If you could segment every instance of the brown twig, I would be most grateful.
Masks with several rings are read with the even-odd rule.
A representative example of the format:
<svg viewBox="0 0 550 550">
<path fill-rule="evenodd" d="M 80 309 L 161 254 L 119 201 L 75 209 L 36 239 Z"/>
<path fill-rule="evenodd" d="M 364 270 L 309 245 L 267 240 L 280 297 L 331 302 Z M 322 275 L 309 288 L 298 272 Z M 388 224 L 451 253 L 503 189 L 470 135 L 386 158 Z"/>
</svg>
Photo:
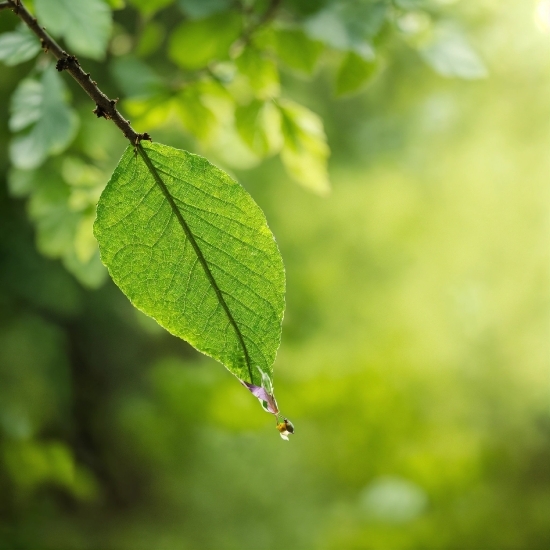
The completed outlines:
<svg viewBox="0 0 550 550">
<path fill-rule="evenodd" d="M 56 68 L 60 71 L 67 71 L 78 83 L 96 104 L 94 112 L 97 116 L 112 120 L 125 136 L 133 145 L 137 145 L 140 141 L 151 139 L 148 133 L 138 133 L 131 127 L 130 122 L 124 118 L 116 108 L 117 100 L 110 100 L 100 89 L 90 75 L 83 70 L 77 58 L 64 51 L 50 35 L 46 32 L 45 28 L 40 26 L 36 18 L 30 14 L 20 0 L 8 0 L 0 3 L 0 9 L 10 8 L 30 29 L 39 39 L 45 52 L 51 52 L 57 60 Z"/>
</svg>

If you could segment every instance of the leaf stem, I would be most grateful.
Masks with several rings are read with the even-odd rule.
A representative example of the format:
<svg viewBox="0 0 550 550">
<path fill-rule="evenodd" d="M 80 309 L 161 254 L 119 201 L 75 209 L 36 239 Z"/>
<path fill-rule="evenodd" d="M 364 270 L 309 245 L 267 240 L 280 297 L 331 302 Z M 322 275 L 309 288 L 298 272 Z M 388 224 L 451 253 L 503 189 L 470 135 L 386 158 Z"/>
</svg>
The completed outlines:
<svg viewBox="0 0 550 550">
<path fill-rule="evenodd" d="M 83 70 L 77 58 L 63 50 L 51 36 L 46 32 L 45 28 L 40 26 L 36 18 L 31 15 L 20 0 L 7 0 L 0 3 L 0 10 L 9 8 L 20 18 L 39 39 L 45 52 L 51 52 L 58 61 L 56 67 L 58 71 L 66 70 L 96 104 L 94 112 L 97 116 L 112 120 L 117 127 L 121 130 L 126 138 L 135 146 L 143 139 L 151 140 L 149 133 L 138 133 L 132 127 L 129 120 L 125 119 L 116 108 L 117 100 L 109 99 L 107 95 L 102 92 L 90 75 Z"/>
<path fill-rule="evenodd" d="M 219 302 L 226 314 L 231 325 L 235 332 L 243 351 L 247 368 L 250 378 L 250 383 L 254 385 L 254 380 L 250 358 L 244 339 L 243 335 L 226 301 L 220 288 L 211 271 L 207 261 L 194 236 L 189 226 L 183 217 L 170 192 L 142 145 L 138 143 L 136 148 L 143 160 L 165 197 L 191 245 L 211 285 L 215 292 Z"/>
</svg>

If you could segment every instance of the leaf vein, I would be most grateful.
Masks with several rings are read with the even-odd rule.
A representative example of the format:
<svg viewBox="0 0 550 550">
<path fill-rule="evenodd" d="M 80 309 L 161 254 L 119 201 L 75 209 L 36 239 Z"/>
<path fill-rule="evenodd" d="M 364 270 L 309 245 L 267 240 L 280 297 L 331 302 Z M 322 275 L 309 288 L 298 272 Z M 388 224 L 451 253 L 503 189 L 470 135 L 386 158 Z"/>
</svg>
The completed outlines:
<svg viewBox="0 0 550 550">
<path fill-rule="evenodd" d="M 226 301 L 220 288 L 209 267 L 208 263 L 191 230 L 184 218 L 173 197 L 166 185 L 160 176 L 159 171 L 150 159 L 142 145 L 138 144 L 137 149 L 146 166 L 166 198 L 195 252 L 204 272 L 216 294 L 219 301 L 234 329 L 244 354 L 246 364 L 250 378 L 252 384 L 254 381 L 251 362 L 247 346 L 244 340 L 244 336 L 235 319 Z"/>
</svg>

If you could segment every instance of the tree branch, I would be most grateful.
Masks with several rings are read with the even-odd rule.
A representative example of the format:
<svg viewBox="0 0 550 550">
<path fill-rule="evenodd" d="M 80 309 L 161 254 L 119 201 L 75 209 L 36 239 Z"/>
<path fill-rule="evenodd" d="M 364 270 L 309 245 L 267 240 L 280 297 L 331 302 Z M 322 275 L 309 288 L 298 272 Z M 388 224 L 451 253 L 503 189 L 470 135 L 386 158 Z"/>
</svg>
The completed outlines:
<svg viewBox="0 0 550 550">
<path fill-rule="evenodd" d="M 94 112 L 97 116 L 112 120 L 125 136 L 133 145 L 137 145 L 142 140 L 151 140 L 149 133 L 138 133 L 130 126 L 130 121 L 125 119 L 116 108 L 117 100 L 111 100 L 99 89 L 96 82 L 90 78 L 90 74 L 84 71 L 76 57 L 65 52 L 49 34 L 38 24 L 37 19 L 30 14 L 20 0 L 8 0 L 0 3 L 0 10 L 10 8 L 29 28 L 40 40 L 45 52 L 51 52 L 57 60 L 56 69 L 60 71 L 66 70 L 76 81 L 96 104 Z"/>
</svg>

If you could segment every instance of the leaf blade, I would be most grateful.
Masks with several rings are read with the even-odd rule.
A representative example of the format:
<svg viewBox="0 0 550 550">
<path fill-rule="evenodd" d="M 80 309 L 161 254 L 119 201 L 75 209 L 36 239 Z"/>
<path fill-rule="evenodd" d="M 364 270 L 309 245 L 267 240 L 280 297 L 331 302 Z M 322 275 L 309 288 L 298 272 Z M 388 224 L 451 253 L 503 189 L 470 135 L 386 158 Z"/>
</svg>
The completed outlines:
<svg viewBox="0 0 550 550">
<path fill-rule="evenodd" d="M 26 26 L 20 25 L 14 32 L 4 33 L 0 35 L 0 61 L 4 62 L 6 66 L 13 66 L 27 61 L 35 57 L 41 48 L 39 41 Z"/>
<path fill-rule="evenodd" d="M 328 173 L 327 163 L 330 152 L 327 142 L 321 118 L 305 107 L 289 100 L 282 100 L 277 103 L 281 114 L 281 126 L 283 137 L 283 146 L 281 152 L 281 159 L 286 170 L 292 178 L 309 190 L 323 196 L 330 192 L 330 183 Z"/>
<path fill-rule="evenodd" d="M 302 29 L 296 28 L 280 28 L 275 30 L 275 48 L 277 55 L 282 62 L 292 69 L 301 73 L 309 76 L 313 74 L 318 60 L 324 48 L 323 43 L 319 41 L 310 39 Z"/>
<path fill-rule="evenodd" d="M 35 0 L 37 16 L 41 23 L 54 35 L 63 37 L 72 52 L 98 60 L 104 58 L 112 27 L 112 16 L 108 5 L 102 0 Z"/>
<path fill-rule="evenodd" d="M 231 45 L 240 35 L 242 26 L 242 20 L 239 14 L 231 12 L 217 13 L 203 19 L 191 20 L 185 20 L 174 30 L 170 37 L 168 53 L 172 61 L 181 67 L 188 70 L 196 70 L 207 66 L 211 61 L 227 59 L 229 55 L 229 49 Z"/>
<path fill-rule="evenodd" d="M 218 360 L 240 379 L 254 383 L 260 381 L 256 365 L 270 376 L 275 355 L 279 345 L 284 304 L 284 269 L 278 248 L 260 209 L 240 185 L 202 157 L 159 144 L 144 144 L 136 158 L 131 147 L 126 150 L 99 202 L 94 232 L 100 245 L 101 257 L 115 282 L 137 308 L 154 318 L 171 333 L 186 340 L 198 350 Z"/>
<path fill-rule="evenodd" d="M 269 102 L 264 102 L 257 100 L 253 100 L 250 104 L 246 105 L 238 106 L 235 111 L 235 126 L 241 138 L 255 154 L 262 158 L 275 153 L 281 148 L 282 142 L 280 115 L 279 111 Z"/>
<path fill-rule="evenodd" d="M 173 0 L 130 0 L 129 3 L 135 7 L 143 16 L 149 17 L 153 15 L 158 11 L 167 7 L 175 1 Z"/>
<path fill-rule="evenodd" d="M 15 135 L 10 144 L 10 157 L 15 167 L 25 169 L 33 169 L 43 163 L 47 156 L 57 154 L 64 150 L 74 138 L 78 125 L 78 117 L 75 111 L 69 107 L 66 101 L 66 88 L 61 78 L 52 64 L 44 72 L 40 80 L 26 79 L 22 81 L 12 96 L 11 113 L 9 124 L 11 131 L 19 131 L 31 126 L 30 130 L 23 134 Z"/>
<path fill-rule="evenodd" d="M 449 78 L 460 78 L 468 80 L 476 80 L 486 78 L 488 74 L 487 68 L 478 54 L 472 47 L 465 36 L 459 29 L 449 25 L 441 24 L 434 29 L 431 39 L 419 48 L 419 52 L 424 61 L 436 72 L 442 76 Z"/>
<path fill-rule="evenodd" d="M 261 52 L 251 47 L 247 47 L 236 60 L 236 65 L 242 75 L 246 76 L 253 91 L 256 97 L 262 99 L 266 99 L 279 96 L 280 90 L 279 73 L 275 62 Z"/>
<path fill-rule="evenodd" d="M 341 64 L 337 74 L 336 81 L 335 92 L 337 97 L 354 94 L 360 91 L 369 84 L 375 75 L 378 68 L 378 63 L 374 60 L 368 61 L 354 52 L 349 52 L 346 56 Z"/>
</svg>

